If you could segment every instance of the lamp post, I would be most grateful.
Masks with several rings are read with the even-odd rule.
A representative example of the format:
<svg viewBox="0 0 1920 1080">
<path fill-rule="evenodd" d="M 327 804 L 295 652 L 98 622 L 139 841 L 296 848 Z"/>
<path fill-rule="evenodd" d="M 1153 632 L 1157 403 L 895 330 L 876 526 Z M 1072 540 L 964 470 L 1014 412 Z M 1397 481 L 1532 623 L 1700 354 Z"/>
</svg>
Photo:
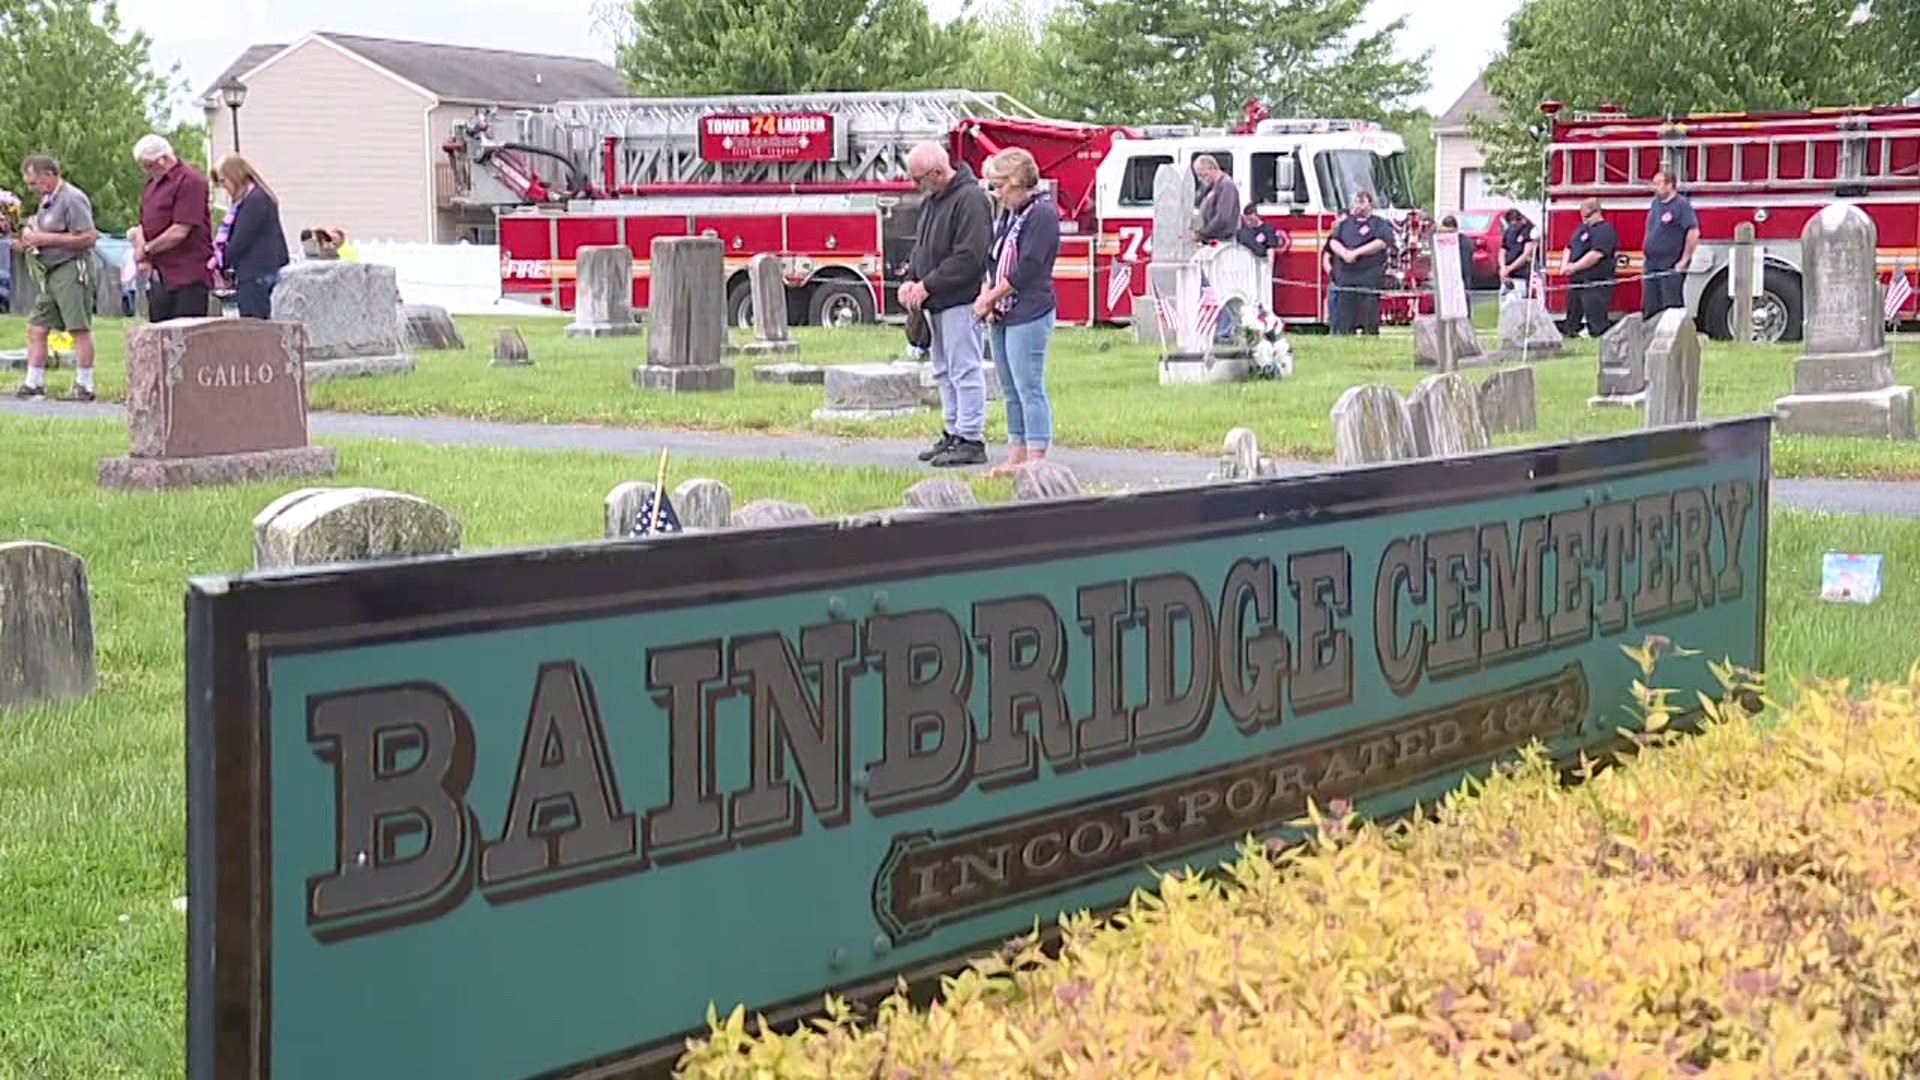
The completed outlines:
<svg viewBox="0 0 1920 1080">
<path fill-rule="evenodd" d="M 230 78 L 219 87 L 223 102 L 230 110 L 232 118 L 232 131 L 233 151 L 237 154 L 240 150 L 240 141 L 238 115 L 247 95 L 248 87 L 236 78 Z"/>
</svg>

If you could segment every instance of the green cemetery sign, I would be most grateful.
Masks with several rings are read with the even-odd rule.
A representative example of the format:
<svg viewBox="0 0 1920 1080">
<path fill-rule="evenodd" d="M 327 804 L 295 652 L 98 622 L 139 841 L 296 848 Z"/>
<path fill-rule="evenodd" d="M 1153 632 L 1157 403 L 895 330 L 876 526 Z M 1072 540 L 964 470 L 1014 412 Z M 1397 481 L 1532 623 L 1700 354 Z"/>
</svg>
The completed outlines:
<svg viewBox="0 0 1920 1080">
<path fill-rule="evenodd" d="M 1666 684 L 1714 692 L 1707 659 L 1762 664 L 1770 425 L 1758 418 L 1322 475 L 926 515 L 193 580 L 188 597 L 190 951 L 189 1072 L 193 1077 L 530 1077 L 672 1058 L 712 1004 L 781 1014 L 942 968 L 1070 909 L 1115 905 L 1159 868 L 1217 863 L 1241 840 L 1339 798 L 1374 816 L 1432 801 L 1533 738 L 1568 757 L 1614 736 L 1636 671 L 1619 647 L 1660 633 L 1706 654 L 1661 672 Z"/>
</svg>

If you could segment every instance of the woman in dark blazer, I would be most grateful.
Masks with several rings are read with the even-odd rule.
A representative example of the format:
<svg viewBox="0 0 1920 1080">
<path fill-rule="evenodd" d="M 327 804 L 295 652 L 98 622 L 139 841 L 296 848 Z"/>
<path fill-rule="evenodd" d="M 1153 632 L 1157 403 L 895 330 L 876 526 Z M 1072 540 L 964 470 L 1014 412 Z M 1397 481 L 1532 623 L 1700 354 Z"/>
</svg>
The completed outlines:
<svg viewBox="0 0 1920 1080">
<path fill-rule="evenodd" d="M 229 208 L 215 243 L 214 266 L 216 274 L 233 283 L 240 317 L 271 319 L 271 296 L 280 273 L 290 260 L 275 196 L 249 163 L 238 154 L 227 154 L 215 165 L 215 176 L 228 194 Z"/>
</svg>

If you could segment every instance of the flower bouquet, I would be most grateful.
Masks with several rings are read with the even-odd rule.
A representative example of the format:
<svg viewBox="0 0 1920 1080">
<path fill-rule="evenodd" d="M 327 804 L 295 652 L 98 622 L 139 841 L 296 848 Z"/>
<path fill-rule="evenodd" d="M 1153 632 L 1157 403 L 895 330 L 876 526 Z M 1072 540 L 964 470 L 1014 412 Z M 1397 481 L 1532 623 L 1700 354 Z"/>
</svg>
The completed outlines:
<svg viewBox="0 0 1920 1080">
<path fill-rule="evenodd" d="M 0 187 L 0 234 L 12 234 L 18 230 L 23 212 L 22 200 L 9 190 Z"/>
</svg>

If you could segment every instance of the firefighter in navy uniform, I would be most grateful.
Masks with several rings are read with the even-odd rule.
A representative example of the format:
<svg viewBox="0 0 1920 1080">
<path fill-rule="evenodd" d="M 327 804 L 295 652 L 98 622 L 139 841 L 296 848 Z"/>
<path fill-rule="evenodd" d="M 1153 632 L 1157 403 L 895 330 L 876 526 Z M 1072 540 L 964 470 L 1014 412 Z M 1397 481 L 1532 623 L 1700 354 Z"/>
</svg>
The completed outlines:
<svg viewBox="0 0 1920 1080">
<path fill-rule="evenodd" d="M 1501 298 L 1504 302 L 1509 296 L 1526 297 L 1530 292 L 1530 281 L 1533 271 L 1533 260 L 1537 247 L 1533 233 L 1534 225 L 1518 208 L 1509 208 L 1503 215 L 1501 277 Z"/>
<path fill-rule="evenodd" d="M 1330 301 L 1331 334 L 1346 334 L 1358 331 L 1371 335 L 1378 335 L 1381 298 L 1385 289 L 1388 249 L 1393 239 L 1393 226 L 1388 220 L 1373 213 L 1373 200 L 1370 192 L 1359 192 L 1352 198 L 1350 213 L 1335 226 L 1328 245 L 1332 282 Z"/>
<path fill-rule="evenodd" d="M 1612 325 L 1609 314 L 1614 285 L 1618 239 L 1614 227 L 1603 218 L 1599 199 L 1589 197 L 1581 203 L 1582 222 L 1573 234 L 1567 250 L 1569 289 L 1564 335 L 1569 338 L 1577 337 L 1584 326 L 1591 337 L 1601 338 Z"/>
</svg>

